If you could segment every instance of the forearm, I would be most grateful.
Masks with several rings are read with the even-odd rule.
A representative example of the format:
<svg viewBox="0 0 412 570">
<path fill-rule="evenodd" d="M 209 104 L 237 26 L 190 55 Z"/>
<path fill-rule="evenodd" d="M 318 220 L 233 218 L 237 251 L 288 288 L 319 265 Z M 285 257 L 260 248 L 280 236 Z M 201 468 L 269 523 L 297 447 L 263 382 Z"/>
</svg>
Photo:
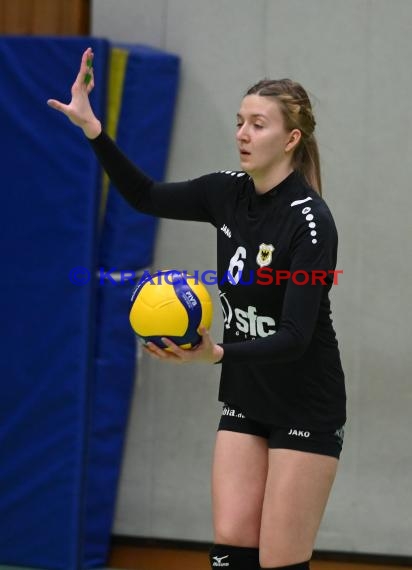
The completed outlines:
<svg viewBox="0 0 412 570">
<path fill-rule="evenodd" d="M 154 182 L 132 163 L 122 152 L 107 134 L 102 129 L 96 136 L 87 137 L 100 163 L 112 182 L 127 201 L 134 208 L 143 211 L 147 211 L 148 207 L 145 192 Z M 91 135 L 98 133 L 98 124 L 92 124 L 87 132 Z"/>
<path fill-rule="evenodd" d="M 225 342 L 219 344 L 223 351 L 221 361 L 222 362 L 289 362 L 296 360 L 302 355 L 307 347 L 308 342 L 304 339 L 287 331 L 281 331 L 265 338 L 260 338 L 253 340 L 229 343 Z"/>
<path fill-rule="evenodd" d="M 147 214 L 170 219 L 212 222 L 214 218 L 208 206 L 206 195 L 211 189 L 210 175 L 204 176 L 198 179 L 180 182 L 168 183 L 155 182 L 126 157 L 111 138 L 103 130 L 94 138 L 88 140 L 100 163 L 114 185 L 133 208 Z M 88 133 L 96 133 L 99 125 L 95 124 Z"/>
</svg>

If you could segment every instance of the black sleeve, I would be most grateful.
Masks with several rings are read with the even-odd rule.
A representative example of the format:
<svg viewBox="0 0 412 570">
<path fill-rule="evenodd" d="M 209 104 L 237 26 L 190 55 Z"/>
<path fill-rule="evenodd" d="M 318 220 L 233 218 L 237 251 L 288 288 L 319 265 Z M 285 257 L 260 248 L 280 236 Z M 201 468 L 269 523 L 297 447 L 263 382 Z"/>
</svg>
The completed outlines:
<svg viewBox="0 0 412 570">
<path fill-rule="evenodd" d="M 287 285 L 284 298 L 280 323 L 276 333 L 267 337 L 235 343 L 220 343 L 224 350 L 223 362 L 259 361 L 286 362 L 294 361 L 301 357 L 308 347 L 311 341 L 321 308 L 322 297 L 327 296 L 333 281 L 333 274 L 329 274 L 323 286 L 320 280 L 315 280 L 315 284 L 311 285 L 313 270 L 320 270 L 327 271 L 335 269 L 336 265 L 337 235 L 335 225 L 329 212 L 322 212 L 317 218 L 317 241 L 313 244 L 309 226 L 305 223 L 298 229 L 292 244 L 290 273 L 300 270 L 307 272 L 311 277 L 307 285 L 297 285 L 289 278 Z M 328 302 L 325 307 L 329 306 Z"/>
<path fill-rule="evenodd" d="M 165 218 L 208 222 L 215 224 L 214 210 L 216 201 L 212 197 L 222 177 L 217 174 L 212 174 L 184 182 L 174 183 L 156 183 L 129 160 L 106 133 L 102 132 L 97 138 L 89 140 L 93 150 L 110 179 L 122 195 L 133 208 L 147 214 Z"/>
</svg>

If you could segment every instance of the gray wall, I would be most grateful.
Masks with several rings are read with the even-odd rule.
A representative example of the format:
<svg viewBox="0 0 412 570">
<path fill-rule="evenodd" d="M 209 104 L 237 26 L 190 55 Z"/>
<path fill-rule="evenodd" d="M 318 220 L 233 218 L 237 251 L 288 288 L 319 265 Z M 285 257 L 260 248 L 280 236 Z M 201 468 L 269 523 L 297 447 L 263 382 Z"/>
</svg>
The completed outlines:
<svg viewBox="0 0 412 570">
<path fill-rule="evenodd" d="M 340 342 L 349 396 L 349 420 L 340 471 L 318 538 L 318 549 L 412 555 L 412 465 L 411 420 L 412 396 L 410 330 L 411 234 L 412 77 L 409 70 L 412 59 L 412 2 L 408 0 L 181 0 L 93 0 L 93 34 L 116 40 L 151 44 L 182 56 L 182 80 L 167 179 L 178 180 L 225 168 L 238 168 L 234 139 L 235 112 L 245 88 L 263 76 L 297 78 L 313 94 L 324 176 L 325 197 L 332 210 L 340 233 L 339 268 L 345 271 L 332 296 L 334 320 Z M 142 358 L 136 384 L 114 529 L 115 534 L 211 541 L 209 474 L 215 429 L 220 407 L 216 401 L 219 368 L 205 365 L 172 366 Z M 162 221 L 155 258 L 155 267 L 214 268 L 215 240 L 212 228 L 197 224 Z M 216 300 L 215 337 L 220 340 L 221 313 Z"/>
</svg>

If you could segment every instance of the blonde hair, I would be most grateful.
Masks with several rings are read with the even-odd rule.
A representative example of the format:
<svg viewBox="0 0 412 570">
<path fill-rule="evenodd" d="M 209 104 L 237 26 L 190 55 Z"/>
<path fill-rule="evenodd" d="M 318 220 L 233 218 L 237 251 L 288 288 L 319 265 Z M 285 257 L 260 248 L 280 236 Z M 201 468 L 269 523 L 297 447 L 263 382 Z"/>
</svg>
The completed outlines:
<svg viewBox="0 0 412 570">
<path fill-rule="evenodd" d="M 289 79 L 272 80 L 268 79 L 263 79 L 248 89 L 246 95 L 256 94 L 267 97 L 275 97 L 278 102 L 285 121 L 285 128 L 289 130 L 298 129 L 301 133 L 301 138 L 293 153 L 292 166 L 303 175 L 309 185 L 322 196 L 322 191 L 319 150 L 314 133 L 316 122 L 312 110 L 312 106 L 307 93 L 300 84 Z"/>
</svg>

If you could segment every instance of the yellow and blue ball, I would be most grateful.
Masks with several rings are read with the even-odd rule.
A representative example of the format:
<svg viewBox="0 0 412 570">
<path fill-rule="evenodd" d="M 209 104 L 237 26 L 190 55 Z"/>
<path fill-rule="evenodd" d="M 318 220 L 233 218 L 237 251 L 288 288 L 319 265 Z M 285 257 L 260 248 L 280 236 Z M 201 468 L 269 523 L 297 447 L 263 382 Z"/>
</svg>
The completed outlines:
<svg viewBox="0 0 412 570">
<path fill-rule="evenodd" d="M 191 275 L 186 275 L 178 270 L 161 270 L 152 275 L 146 275 L 139 282 L 132 294 L 129 318 L 132 328 L 140 340 L 145 344 L 150 341 L 162 348 L 167 348 L 160 338 L 167 337 L 182 348 L 189 349 L 197 345 L 202 340 L 197 330 L 201 325 L 209 329 L 212 323 L 213 307 L 211 298 L 205 286 Z"/>
</svg>

